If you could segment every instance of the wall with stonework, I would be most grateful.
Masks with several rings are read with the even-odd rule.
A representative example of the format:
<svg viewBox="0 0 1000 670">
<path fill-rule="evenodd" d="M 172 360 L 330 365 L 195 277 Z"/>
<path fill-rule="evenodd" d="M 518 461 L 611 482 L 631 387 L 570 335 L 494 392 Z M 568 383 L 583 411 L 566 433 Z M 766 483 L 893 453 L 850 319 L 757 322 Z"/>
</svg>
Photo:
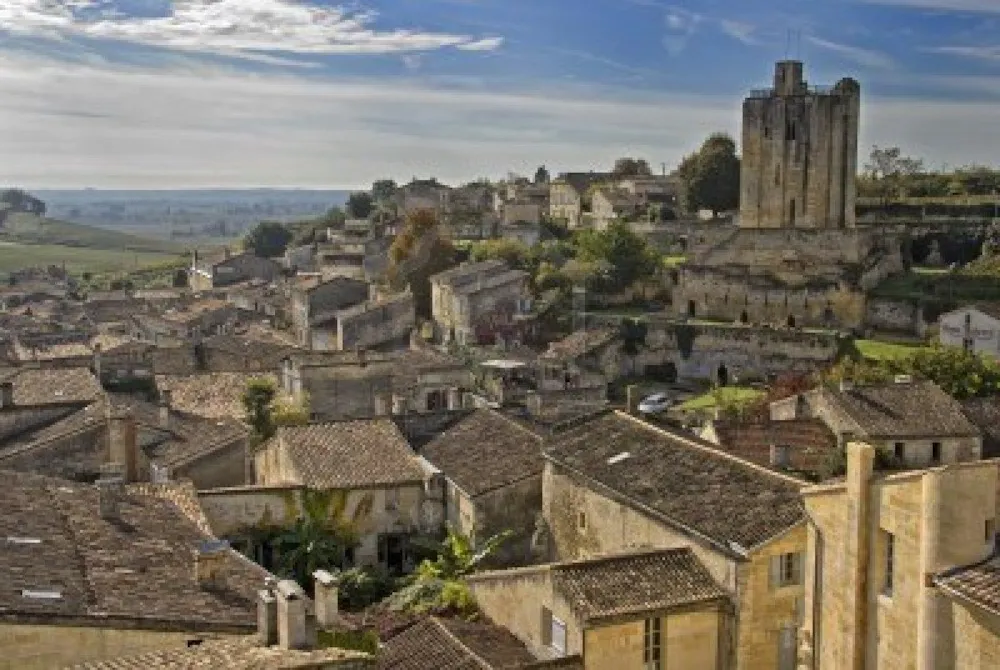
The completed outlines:
<svg viewBox="0 0 1000 670">
<path fill-rule="evenodd" d="M 973 605 L 968 605 L 952 600 L 949 607 L 955 637 L 953 647 L 955 651 L 953 668 L 964 670 L 989 670 L 1000 667 L 1000 616 L 980 609 Z"/>
<path fill-rule="evenodd" d="M 879 298 L 868 298 L 866 304 L 865 327 L 874 329 L 923 336 L 927 329 L 927 325 L 924 321 L 922 308 L 916 301 Z"/>
<path fill-rule="evenodd" d="M 415 304 L 412 295 L 409 294 L 382 304 L 367 304 L 338 312 L 335 344 L 339 350 L 350 350 L 356 347 L 371 348 L 393 342 L 404 342 L 416 323 Z"/>
<path fill-rule="evenodd" d="M 663 668 L 688 668 L 702 670 L 720 670 L 732 667 L 726 647 L 728 616 L 722 612 L 706 608 L 694 611 L 673 613 L 659 617 L 661 622 L 661 662 Z M 595 626 L 585 631 L 585 647 L 584 667 L 588 670 L 620 669 L 625 670 L 645 670 L 644 655 L 644 619 L 629 622 Z"/>
<path fill-rule="evenodd" d="M 238 486 L 250 483 L 246 481 L 246 443 L 245 439 L 239 439 L 228 445 L 216 449 L 207 455 L 171 469 L 172 478 L 191 480 L 196 488 L 200 490 L 216 488 Z"/>
<path fill-rule="evenodd" d="M 513 535 L 506 541 L 490 561 L 490 565 L 511 565 L 524 564 L 530 557 L 530 546 L 536 518 L 542 508 L 542 474 L 525 477 L 520 481 L 484 494 L 475 498 L 476 518 L 475 536 L 479 542 L 504 531 L 512 531 Z"/>
<path fill-rule="evenodd" d="M 80 404 L 67 405 L 21 406 L 7 407 L 0 410 L 0 440 L 6 440 L 27 431 L 41 427 L 67 416 L 81 408 Z"/>
<path fill-rule="evenodd" d="M 2 623 L 0 627 L 0 670 L 50 670 L 90 661 L 95 661 L 165 649 L 186 647 L 187 640 L 205 639 L 206 634 L 195 632 L 180 632 L 53 625 L 23 625 Z"/>
<path fill-rule="evenodd" d="M 0 460 L 0 468 L 24 472 L 28 472 L 69 479 L 95 479 L 101 466 L 107 459 L 107 427 L 105 421 L 96 424 L 42 443 L 28 445 L 7 453 Z"/>
</svg>

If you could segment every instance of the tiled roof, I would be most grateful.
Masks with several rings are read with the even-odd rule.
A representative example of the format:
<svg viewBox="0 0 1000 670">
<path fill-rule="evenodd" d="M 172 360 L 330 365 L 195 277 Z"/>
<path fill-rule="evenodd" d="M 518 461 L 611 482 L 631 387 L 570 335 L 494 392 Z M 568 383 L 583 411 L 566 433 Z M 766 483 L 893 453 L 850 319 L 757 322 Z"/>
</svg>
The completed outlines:
<svg viewBox="0 0 1000 670">
<path fill-rule="evenodd" d="M 575 331 L 561 340 L 551 343 L 548 350 L 540 358 L 568 361 L 578 358 L 612 342 L 618 336 L 615 330 L 608 328 L 597 328 L 593 329 Z"/>
<path fill-rule="evenodd" d="M 87 368 L 42 369 L 38 368 L 21 368 L 5 373 L 0 381 L 13 381 L 14 405 L 37 405 L 79 403 L 89 403 L 101 397 L 103 391 L 97 378 Z"/>
<path fill-rule="evenodd" d="M 534 658 L 517 638 L 505 629 L 488 622 L 473 622 L 457 619 L 441 619 L 430 617 L 415 624 L 386 642 L 377 667 L 389 670 L 426 670 L 432 668 L 447 668 L 451 670 L 487 670 L 519 667 L 523 664 L 534 662 Z"/>
<path fill-rule="evenodd" d="M 684 605 L 715 600 L 727 597 L 727 592 L 717 584 L 708 571 L 689 548 L 675 548 L 605 557 L 557 565 L 552 568 L 553 587 L 560 592 L 577 614 L 586 621 L 596 619 L 670 609 Z"/>
<path fill-rule="evenodd" d="M 209 588 L 197 584 L 193 557 L 199 543 L 209 538 L 170 501 L 126 491 L 121 496 L 119 521 L 107 521 L 100 516 L 98 488 L 29 474 L 0 471 L 0 508 L 5 510 L 0 522 L 0 538 L 7 538 L 0 554 L 0 571 L 5 577 L 0 593 L 0 617 L 59 615 L 96 618 L 102 621 L 117 617 L 190 630 L 195 627 L 251 628 L 255 622 L 255 593 L 268 573 L 232 551 L 227 554 L 225 583 Z M 25 538 L 20 543 L 8 538 Z"/>
<path fill-rule="evenodd" d="M 695 438 L 658 429 L 617 411 L 596 415 L 552 437 L 546 455 L 556 463 L 611 489 L 624 498 L 712 539 L 724 547 L 735 541 L 744 549 L 749 549 L 777 535 L 802 521 L 804 512 L 799 493 L 801 485 L 791 479 L 721 452 L 713 445 Z"/>
<path fill-rule="evenodd" d="M 962 410 L 966 417 L 981 431 L 983 439 L 982 452 L 982 458 L 991 458 L 1000 457 L 1000 398 L 995 397 L 974 398 L 961 401 Z"/>
<path fill-rule="evenodd" d="M 200 668 L 218 670 L 324 669 L 337 667 L 342 664 L 354 670 L 361 667 L 376 667 L 374 660 L 364 653 L 335 648 L 331 648 L 303 651 L 260 646 L 257 635 L 236 638 L 207 640 L 194 647 L 172 648 L 144 653 L 139 655 L 85 663 L 73 666 L 66 670 L 191 670 Z M 369 663 L 362 665 L 367 658 Z"/>
<path fill-rule="evenodd" d="M 218 372 L 220 373 L 202 373 L 186 375 L 156 375 L 157 388 L 171 389 L 173 407 L 194 415 L 210 418 L 235 418 L 244 416 L 245 412 L 241 399 L 247 384 L 251 379 L 260 378 L 271 379 L 277 386 L 277 377 L 271 374 L 255 373 Z"/>
<path fill-rule="evenodd" d="M 304 426 L 280 427 L 275 440 L 288 456 L 298 476 L 298 481 L 288 482 L 321 489 L 363 488 L 423 481 L 423 471 L 404 437 L 395 424 L 388 417 L 312 424 Z"/>
<path fill-rule="evenodd" d="M 826 389 L 820 390 L 829 400 L 855 423 L 866 436 L 878 438 L 909 438 L 979 436 L 979 430 L 963 415 L 961 405 L 931 381 L 915 380 L 907 383 L 891 383 L 868 386 L 857 386 L 850 390 Z"/>
<path fill-rule="evenodd" d="M 936 577 L 935 582 L 946 591 L 953 592 L 1000 616 L 1000 556 L 993 556 L 988 560 L 972 566 L 960 568 L 948 571 Z"/>
<path fill-rule="evenodd" d="M 717 420 L 712 423 L 719 441 L 718 448 L 765 467 L 776 467 L 771 465 L 771 445 L 788 447 L 788 469 L 800 472 L 817 472 L 831 451 L 837 448 L 837 438 L 824 423 L 817 419 L 792 419 L 794 420 L 761 422 L 729 420 Z"/>
<path fill-rule="evenodd" d="M 527 429 L 495 411 L 488 409 L 479 409 L 435 438 L 422 449 L 421 455 L 470 496 L 474 497 L 542 472 L 544 464 L 541 439 Z"/>
<path fill-rule="evenodd" d="M 509 268 L 503 260 L 488 260 L 479 262 L 463 264 L 436 274 L 431 277 L 431 282 L 452 285 L 470 281 L 478 275 L 484 276 L 506 272 Z"/>
</svg>

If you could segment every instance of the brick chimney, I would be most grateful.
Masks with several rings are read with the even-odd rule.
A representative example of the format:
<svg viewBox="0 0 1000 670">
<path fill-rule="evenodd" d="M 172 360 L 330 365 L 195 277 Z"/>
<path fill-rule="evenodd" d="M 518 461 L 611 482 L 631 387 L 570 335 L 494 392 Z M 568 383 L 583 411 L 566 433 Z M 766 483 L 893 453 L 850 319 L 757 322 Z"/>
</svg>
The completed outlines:
<svg viewBox="0 0 1000 670">
<path fill-rule="evenodd" d="M 96 483 L 99 493 L 99 513 L 101 518 L 108 521 L 115 521 L 120 519 L 120 503 L 124 488 L 124 466 L 119 463 L 105 463 L 100 468 L 100 474 Z"/>
<path fill-rule="evenodd" d="M 129 411 L 113 410 L 109 408 L 107 420 L 108 432 L 108 463 L 117 463 L 123 466 L 123 476 L 126 483 L 135 482 L 138 478 L 138 449 L 137 430 L 135 418 Z"/>
<path fill-rule="evenodd" d="M 258 637 L 262 646 L 268 647 L 278 643 L 277 608 L 277 602 L 275 589 L 277 582 L 269 576 L 265 581 L 264 589 L 258 591 L 257 612 Z"/>
<path fill-rule="evenodd" d="M 222 540 L 205 540 L 199 544 L 195 552 L 195 575 L 198 585 L 203 588 L 220 587 L 225 583 L 229 550 L 229 542 Z"/>
<path fill-rule="evenodd" d="M 306 610 L 306 595 L 300 586 L 293 580 L 281 580 L 276 586 L 278 642 L 280 648 L 288 650 L 295 649 L 308 649 L 312 647 L 307 633 Z"/>
<path fill-rule="evenodd" d="M 317 625 L 321 627 L 333 626 L 338 616 L 339 598 L 338 580 L 331 573 L 325 570 L 317 570 L 313 575 L 315 582 L 314 587 L 315 591 L 314 600 Z"/>
<path fill-rule="evenodd" d="M 8 408 L 14 406 L 14 387 L 12 381 L 5 381 L 0 384 L 0 408 Z"/>
</svg>

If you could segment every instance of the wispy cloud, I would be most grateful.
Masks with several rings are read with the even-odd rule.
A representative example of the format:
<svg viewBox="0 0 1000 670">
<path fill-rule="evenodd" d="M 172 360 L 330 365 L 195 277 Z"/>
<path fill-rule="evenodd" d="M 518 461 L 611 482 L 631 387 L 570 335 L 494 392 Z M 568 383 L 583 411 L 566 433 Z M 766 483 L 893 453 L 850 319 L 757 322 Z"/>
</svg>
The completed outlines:
<svg viewBox="0 0 1000 670">
<path fill-rule="evenodd" d="M 750 24 L 733 20 L 724 19 L 720 21 L 720 28 L 723 33 L 732 38 L 744 44 L 754 46 L 761 44 L 755 37 L 756 27 Z"/>
<path fill-rule="evenodd" d="M 904 7 L 926 10 L 933 10 L 965 12 L 1000 13 L 1000 3 L 996 0 L 859 0 L 868 4 Z"/>
<path fill-rule="evenodd" d="M 977 59 L 996 61 L 1000 61 L 1000 46 L 942 46 L 925 49 L 926 52 L 955 56 Z"/>
<path fill-rule="evenodd" d="M 813 45 L 837 54 L 861 66 L 879 69 L 891 69 L 894 65 L 892 59 L 882 53 L 857 46 L 834 42 L 814 36 L 807 36 L 806 40 Z"/>
<path fill-rule="evenodd" d="M 663 39 L 663 45 L 671 55 L 678 55 L 685 49 L 691 37 L 697 32 L 705 17 L 701 14 L 678 7 L 672 6 L 666 8 L 665 19 L 667 32 Z"/>
<path fill-rule="evenodd" d="M 116 11 L 108 0 L 4 0 L 0 5 L 0 30 L 16 34 L 105 39 L 181 50 L 228 55 L 255 55 L 261 51 L 306 55 L 357 54 L 397 54 L 423 52 L 450 47 L 470 51 L 486 51 L 498 48 L 502 43 L 502 37 L 485 37 L 404 29 L 383 30 L 376 26 L 378 15 L 372 11 L 315 5 L 298 0 L 175 0 L 163 16 L 126 16 Z"/>
</svg>

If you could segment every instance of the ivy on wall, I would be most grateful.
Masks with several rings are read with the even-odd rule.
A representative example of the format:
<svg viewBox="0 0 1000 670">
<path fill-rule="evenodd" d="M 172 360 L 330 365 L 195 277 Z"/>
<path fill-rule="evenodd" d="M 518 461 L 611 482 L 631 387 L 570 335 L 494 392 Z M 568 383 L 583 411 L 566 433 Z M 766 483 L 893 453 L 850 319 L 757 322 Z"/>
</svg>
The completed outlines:
<svg viewBox="0 0 1000 670">
<path fill-rule="evenodd" d="M 694 343 L 697 335 L 697 329 L 694 325 L 683 323 L 675 323 L 672 327 L 679 351 L 683 359 L 687 360 L 692 355 Z"/>
</svg>

